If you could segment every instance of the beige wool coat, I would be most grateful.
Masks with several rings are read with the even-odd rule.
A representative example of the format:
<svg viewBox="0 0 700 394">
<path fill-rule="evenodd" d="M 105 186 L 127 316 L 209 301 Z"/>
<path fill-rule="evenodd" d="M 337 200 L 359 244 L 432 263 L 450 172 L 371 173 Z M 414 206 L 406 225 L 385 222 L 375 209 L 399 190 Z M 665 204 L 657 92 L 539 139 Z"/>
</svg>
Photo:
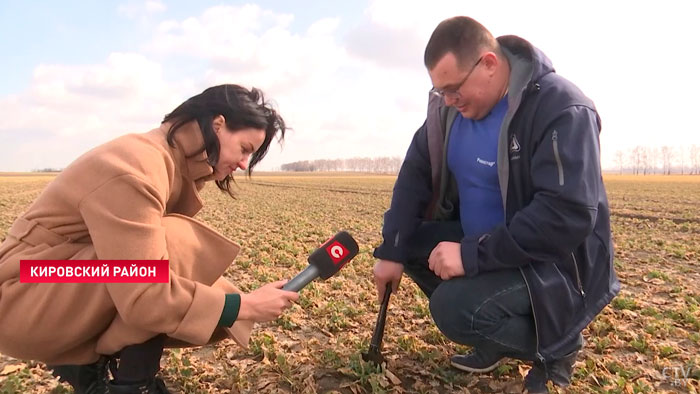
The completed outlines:
<svg viewBox="0 0 700 394">
<path fill-rule="evenodd" d="M 37 360 L 52 364 L 84 364 L 96 361 L 101 354 L 113 354 L 128 345 L 140 343 L 162 332 L 180 343 L 199 345 L 207 343 L 214 333 L 222 313 L 226 293 L 241 292 L 222 276 L 239 252 L 239 247 L 212 229 L 191 218 L 203 207 L 198 192 L 212 177 L 212 168 L 207 162 L 206 152 L 196 153 L 205 145 L 198 124 L 190 121 L 175 133 L 175 148 L 165 141 L 170 123 L 146 133 L 123 136 L 87 152 L 58 175 L 12 226 L 0 248 L 0 353 L 23 359 Z M 21 259 L 170 259 L 170 283 L 19 283 Z M 241 345 L 247 345 L 253 322 L 238 321 L 226 332 Z"/>
</svg>

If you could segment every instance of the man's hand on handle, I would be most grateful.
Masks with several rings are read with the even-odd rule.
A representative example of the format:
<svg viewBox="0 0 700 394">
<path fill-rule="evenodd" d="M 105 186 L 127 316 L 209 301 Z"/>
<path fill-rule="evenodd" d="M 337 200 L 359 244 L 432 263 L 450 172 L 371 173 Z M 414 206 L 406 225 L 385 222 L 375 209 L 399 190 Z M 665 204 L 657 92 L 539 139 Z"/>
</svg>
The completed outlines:
<svg viewBox="0 0 700 394">
<path fill-rule="evenodd" d="M 374 280 L 378 293 L 378 303 L 383 299 L 387 283 L 392 283 L 392 292 L 396 293 L 404 270 L 403 264 L 388 260 L 378 260 L 374 267 Z"/>
</svg>

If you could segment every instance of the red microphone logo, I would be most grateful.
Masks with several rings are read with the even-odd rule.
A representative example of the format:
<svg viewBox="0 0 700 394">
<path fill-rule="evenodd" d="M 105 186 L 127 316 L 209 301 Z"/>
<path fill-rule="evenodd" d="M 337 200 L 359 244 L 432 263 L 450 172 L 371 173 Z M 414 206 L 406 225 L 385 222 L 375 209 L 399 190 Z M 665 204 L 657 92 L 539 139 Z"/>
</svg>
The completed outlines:
<svg viewBox="0 0 700 394">
<path fill-rule="evenodd" d="M 332 261 L 337 265 L 344 257 L 348 255 L 349 251 L 338 241 L 334 241 L 334 242 L 327 246 L 326 250 Z"/>
</svg>

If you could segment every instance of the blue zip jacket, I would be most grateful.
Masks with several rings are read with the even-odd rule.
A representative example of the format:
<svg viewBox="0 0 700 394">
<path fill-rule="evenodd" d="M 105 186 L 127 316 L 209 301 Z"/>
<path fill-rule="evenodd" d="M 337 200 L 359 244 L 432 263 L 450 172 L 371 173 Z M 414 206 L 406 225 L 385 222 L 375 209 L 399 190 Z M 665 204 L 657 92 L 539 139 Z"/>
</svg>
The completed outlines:
<svg viewBox="0 0 700 394">
<path fill-rule="evenodd" d="M 562 357 L 565 348 L 619 292 L 620 284 L 614 271 L 609 206 L 601 174 L 599 136 L 601 123 L 593 103 L 573 84 L 555 73 L 550 61 L 543 53 L 521 38 L 514 36 L 504 36 L 497 38 L 511 66 L 509 86 L 508 109 L 500 131 L 497 163 L 505 217 L 505 222 L 476 237 L 465 237 L 461 242 L 461 254 L 466 277 L 474 277 L 484 272 L 507 269 L 520 269 L 528 287 L 537 334 L 538 359 L 548 361 Z M 459 198 L 455 181 L 446 164 L 446 144 L 457 110 L 445 107 L 442 98 L 430 97 L 427 120 L 415 134 L 395 183 L 391 205 L 384 217 L 383 242 L 374 252 L 374 257 L 405 263 L 406 244 L 420 223 L 427 220 L 459 220 Z"/>
</svg>

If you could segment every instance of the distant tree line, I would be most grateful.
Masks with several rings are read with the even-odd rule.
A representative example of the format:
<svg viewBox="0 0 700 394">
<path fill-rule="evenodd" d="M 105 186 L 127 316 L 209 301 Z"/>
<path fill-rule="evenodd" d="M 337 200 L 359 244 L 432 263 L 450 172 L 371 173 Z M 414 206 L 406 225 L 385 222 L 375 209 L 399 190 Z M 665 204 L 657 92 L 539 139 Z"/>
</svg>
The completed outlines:
<svg viewBox="0 0 700 394">
<path fill-rule="evenodd" d="M 661 174 L 669 175 L 672 174 L 683 174 L 700 175 L 700 146 L 694 144 L 690 146 L 672 147 L 668 146 L 656 147 L 637 146 L 627 151 L 617 150 L 615 154 L 615 162 L 616 170 L 620 173 L 631 173 L 636 175 Z"/>
<path fill-rule="evenodd" d="M 60 172 L 64 169 L 60 168 L 56 168 L 46 167 L 48 168 L 34 169 L 30 171 L 32 172 Z"/>
<path fill-rule="evenodd" d="M 328 171 L 341 171 L 358 172 L 381 173 L 393 174 L 398 172 L 402 162 L 402 159 L 398 157 L 378 157 L 374 158 L 366 157 L 356 157 L 358 158 L 308 160 L 282 164 L 281 171 L 305 172 Z"/>
</svg>

